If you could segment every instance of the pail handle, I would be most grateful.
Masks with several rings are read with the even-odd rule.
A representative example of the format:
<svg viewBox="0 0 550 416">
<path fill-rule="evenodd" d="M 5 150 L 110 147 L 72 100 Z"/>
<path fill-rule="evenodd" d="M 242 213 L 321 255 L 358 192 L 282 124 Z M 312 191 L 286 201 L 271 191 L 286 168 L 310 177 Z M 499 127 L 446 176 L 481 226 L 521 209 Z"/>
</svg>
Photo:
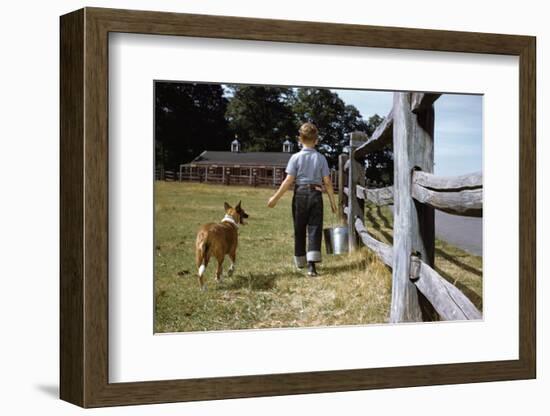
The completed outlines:
<svg viewBox="0 0 550 416">
<path fill-rule="evenodd" d="M 332 209 L 331 211 L 332 215 L 331 216 L 331 228 L 333 228 L 333 229 L 337 226 L 338 226 L 337 216 L 336 213 L 332 212 Z"/>
</svg>

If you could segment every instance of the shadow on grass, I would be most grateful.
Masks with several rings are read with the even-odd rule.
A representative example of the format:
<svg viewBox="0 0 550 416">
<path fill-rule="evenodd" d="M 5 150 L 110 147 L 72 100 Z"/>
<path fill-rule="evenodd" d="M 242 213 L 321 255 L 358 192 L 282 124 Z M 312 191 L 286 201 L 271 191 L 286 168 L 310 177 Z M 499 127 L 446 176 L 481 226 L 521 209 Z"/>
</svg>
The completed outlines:
<svg viewBox="0 0 550 416">
<path fill-rule="evenodd" d="M 482 278 L 482 271 L 461 261 L 440 249 L 436 249 L 435 254 L 440 256 L 451 263 L 452 263 L 462 270 L 466 271 L 475 275 Z"/>
<path fill-rule="evenodd" d="M 482 297 L 470 288 L 457 280 L 456 283 L 454 278 L 439 268 L 434 268 L 435 271 L 440 274 L 443 278 L 463 292 L 474 304 L 481 312 L 482 308 Z"/>
<path fill-rule="evenodd" d="M 365 212 L 365 216 L 368 221 L 372 224 L 372 227 L 380 231 L 381 227 L 377 220 L 373 215 L 371 206 L 370 205 L 366 207 Z"/>
<path fill-rule="evenodd" d="M 379 206 L 376 207 L 376 218 L 373 214 L 373 210 L 371 206 L 368 206 L 365 212 L 367 220 L 372 223 L 373 228 L 380 233 L 391 242 L 393 241 L 393 237 L 388 232 L 384 231 L 381 225 L 378 221 L 382 221 L 383 227 L 391 229 L 391 225 L 387 217 L 383 213 Z M 444 278 L 449 282 L 454 285 L 460 290 L 481 310 L 482 306 L 482 297 L 473 290 L 461 282 L 457 281 L 450 275 L 439 268 L 434 269 Z M 482 271 L 462 261 L 446 252 L 441 249 L 436 248 L 434 253 L 438 256 L 453 264 L 462 270 L 473 274 L 479 277 L 482 277 Z"/>
<path fill-rule="evenodd" d="M 275 273 L 254 274 L 250 273 L 245 275 L 237 274 L 231 277 L 226 277 L 222 283 L 218 286 L 219 290 L 234 290 L 245 289 L 259 291 L 271 290 L 276 286 L 276 282 L 279 277 L 293 277 L 298 279 L 307 278 L 305 268 L 300 271 L 294 269 L 292 270 L 285 270 Z M 354 269 L 360 269 L 366 267 L 367 261 L 363 259 L 355 261 L 323 266 L 322 262 L 318 267 L 318 271 L 321 276 L 336 274 Z"/>
<path fill-rule="evenodd" d="M 374 216 L 372 213 L 372 209 L 369 205 L 365 212 L 366 219 L 372 224 L 372 227 L 384 237 L 390 245 L 393 244 L 393 236 L 389 233 L 387 231 L 383 230 L 378 221 Z M 382 215 L 383 219 L 383 222 L 389 224 L 387 218 Z M 391 227 L 387 227 L 390 228 L 391 230 Z M 368 226 L 367 229 L 368 231 Z"/>
<path fill-rule="evenodd" d="M 376 208 L 376 212 L 378 216 L 382 221 L 384 223 L 384 227 L 390 229 L 392 229 L 393 228 L 388 219 L 383 213 L 380 206 L 377 206 Z"/>
<path fill-rule="evenodd" d="M 250 274 L 245 275 L 237 274 L 230 277 L 226 277 L 222 284 L 218 286 L 220 290 L 231 290 L 246 289 L 258 291 L 270 290 L 275 287 L 277 278 L 283 276 L 291 276 L 300 277 L 302 273 L 296 272 L 283 271 L 278 273 Z"/>
<path fill-rule="evenodd" d="M 324 267 L 322 265 L 317 268 L 321 276 L 334 273 L 335 274 L 359 268 L 364 269 L 368 263 L 364 260 L 358 260 L 358 261 L 347 263 L 343 263 Z"/>
<path fill-rule="evenodd" d="M 441 249 L 435 249 L 435 254 L 440 256 L 444 259 L 448 261 L 456 266 L 462 270 L 473 274 L 479 277 L 482 277 L 482 271 L 474 267 L 463 262 L 449 254 Z M 393 236 L 387 232 L 383 230 L 379 223 L 377 219 L 372 213 L 372 209 L 370 205 L 366 211 L 366 216 L 368 220 L 372 223 L 373 227 L 383 235 L 392 245 L 393 241 Z M 387 217 L 383 213 L 380 207 L 378 205 L 376 208 L 376 213 L 377 215 L 383 223 L 384 227 L 391 229 L 391 225 Z"/>
</svg>

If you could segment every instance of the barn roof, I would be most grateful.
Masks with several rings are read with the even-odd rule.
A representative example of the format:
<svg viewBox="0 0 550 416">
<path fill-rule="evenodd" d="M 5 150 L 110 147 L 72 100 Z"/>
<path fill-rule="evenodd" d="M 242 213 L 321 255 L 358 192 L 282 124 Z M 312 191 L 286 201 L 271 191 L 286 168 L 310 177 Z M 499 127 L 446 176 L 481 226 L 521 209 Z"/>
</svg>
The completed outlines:
<svg viewBox="0 0 550 416">
<path fill-rule="evenodd" d="M 239 152 L 217 151 L 204 151 L 202 154 L 189 163 L 189 165 L 210 165 L 214 164 L 225 165 L 254 166 L 279 166 L 286 167 L 287 164 L 292 154 L 287 152 Z"/>
</svg>

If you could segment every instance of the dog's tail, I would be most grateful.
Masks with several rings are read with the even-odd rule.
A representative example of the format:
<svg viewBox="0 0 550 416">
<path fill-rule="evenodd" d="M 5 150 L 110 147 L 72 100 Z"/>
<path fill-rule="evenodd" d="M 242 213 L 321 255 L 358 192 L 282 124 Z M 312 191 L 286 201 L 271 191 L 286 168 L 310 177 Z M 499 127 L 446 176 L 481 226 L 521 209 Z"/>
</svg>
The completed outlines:
<svg viewBox="0 0 550 416">
<path fill-rule="evenodd" d="M 205 271 L 207 264 L 208 259 L 207 255 L 208 247 L 207 242 L 203 240 L 203 241 L 198 242 L 197 246 L 196 255 L 196 265 L 197 263 L 199 278 L 200 276 L 201 278 Z"/>
</svg>

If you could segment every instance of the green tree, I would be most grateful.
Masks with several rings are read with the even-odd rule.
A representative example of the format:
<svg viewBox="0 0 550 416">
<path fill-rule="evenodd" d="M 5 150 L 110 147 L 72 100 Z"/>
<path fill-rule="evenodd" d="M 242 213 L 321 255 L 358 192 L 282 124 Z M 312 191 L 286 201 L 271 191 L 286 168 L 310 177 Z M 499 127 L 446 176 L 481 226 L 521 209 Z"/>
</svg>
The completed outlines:
<svg viewBox="0 0 550 416">
<path fill-rule="evenodd" d="M 306 88 L 290 88 L 255 86 L 224 86 L 220 84 L 157 82 L 155 86 L 155 158 L 157 167 L 176 170 L 181 163 L 189 162 L 205 150 L 229 150 L 233 137 L 236 133 L 245 151 L 281 151 L 282 143 L 286 138 L 297 138 L 299 125 L 309 120 L 317 125 L 320 135 L 319 151 L 325 154 L 331 166 L 336 165 L 338 155 L 344 151 L 349 142 L 348 134 L 354 131 L 362 131 L 371 136 L 383 118 L 376 114 L 365 121 L 356 107 L 347 104 L 335 93 L 328 89 Z M 390 147 L 367 155 L 366 172 L 368 178 L 386 183 L 393 181 L 393 156 Z"/>
<path fill-rule="evenodd" d="M 390 185 L 393 184 L 393 153 L 391 143 L 382 149 L 381 150 L 369 153 L 366 157 L 365 172 L 366 178 L 386 185 Z M 376 129 L 385 119 L 377 114 L 376 114 L 368 118 L 367 125 L 367 133 L 370 138 Z"/>
<path fill-rule="evenodd" d="M 378 114 L 375 114 L 369 118 L 367 122 L 367 128 L 366 133 L 367 133 L 369 137 L 371 137 L 378 126 L 384 121 L 384 117 L 379 116 Z"/>
<path fill-rule="evenodd" d="M 186 83 L 168 82 L 156 82 L 154 91 L 155 97 L 155 161 L 157 167 L 174 170 L 178 170 L 179 164 L 189 162 L 206 149 L 213 150 L 224 150 L 229 148 L 231 137 L 225 115 L 228 101 L 221 84 Z"/>
<path fill-rule="evenodd" d="M 349 144 L 348 134 L 354 131 L 360 131 L 367 132 L 368 125 L 362 118 L 358 109 L 352 105 L 346 105 L 342 99 L 335 93 L 328 89 L 308 88 L 300 88 L 295 96 L 293 104 L 293 109 L 295 114 L 297 125 L 308 121 L 313 123 L 318 127 L 320 139 L 319 151 L 323 153 L 327 158 L 330 165 L 335 166 L 339 154 L 343 152 L 345 147 Z"/>
<path fill-rule="evenodd" d="M 244 151 L 281 151 L 283 141 L 295 133 L 294 117 L 290 103 L 294 94 L 292 89 L 287 88 L 256 86 L 229 86 L 231 98 L 226 113 L 226 117 L 232 132 L 237 135 Z"/>
</svg>

